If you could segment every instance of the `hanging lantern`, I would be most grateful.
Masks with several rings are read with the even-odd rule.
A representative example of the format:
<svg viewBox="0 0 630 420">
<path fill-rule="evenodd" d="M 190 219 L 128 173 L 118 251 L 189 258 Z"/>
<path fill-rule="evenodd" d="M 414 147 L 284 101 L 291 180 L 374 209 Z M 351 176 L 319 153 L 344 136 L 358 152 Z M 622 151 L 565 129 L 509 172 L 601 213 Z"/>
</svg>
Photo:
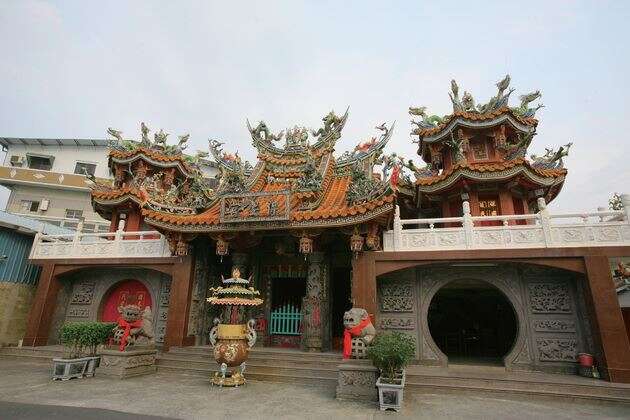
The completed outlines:
<svg viewBox="0 0 630 420">
<path fill-rule="evenodd" d="M 364 243 L 364 237 L 357 232 L 359 231 L 355 229 L 355 233 L 351 236 L 350 241 L 350 245 L 351 251 L 355 253 L 355 257 L 357 253 L 362 251 Z"/>
<path fill-rule="evenodd" d="M 380 249 L 380 237 L 377 233 L 375 234 L 369 234 L 366 239 L 366 243 L 367 247 L 371 250 L 375 250 L 375 251 Z"/>
<path fill-rule="evenodd" d="M 216 255 L 220 256 L 220 259 L 222 263 L 222 261 L 224 256 L 228 254 L 228 249 L 229 245 L 228 242 L 223 239 L 221 235 L 217 238 L 216 249 Z"/>
<path fill-rule="evenodd" d="M 305 260 L 307 256 L 313 252 L 313 245 L 314 241 L 306 235 L 304 235 L 300 238 L 299 245 L 299 249 L 300 253 L 304 254 Z"/>
<path fill-rule="evenodd" d="M 175 255 L 180 256 L 186 256 L 188 253 L 188 245 L 185 241 L 181 240 L 177 242 Z"/>
</svg>

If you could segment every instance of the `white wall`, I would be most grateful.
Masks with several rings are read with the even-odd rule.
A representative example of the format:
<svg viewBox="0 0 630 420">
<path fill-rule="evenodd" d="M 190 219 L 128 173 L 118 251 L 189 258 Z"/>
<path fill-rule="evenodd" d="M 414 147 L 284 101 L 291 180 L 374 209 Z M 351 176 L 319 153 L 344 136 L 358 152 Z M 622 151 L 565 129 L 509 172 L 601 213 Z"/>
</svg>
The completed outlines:
<svg viewBox="0 0 630 420">
<path fill-rule="evenodd" d="M 50 171 L 64 173 L 74 173 L 75 166 L 78 161 L 88 163 L 97 164 L 96 169 L 95 176 L 102 178 L 110 178 L 109 170 L 107 165 L 108 159 L 108 148 L 104 146 L 51 146 L 19 145 L 10 145 L 4 159 L 4 166 L 9 166 L 11 156 L 16 155 L 24 157 L 29 153 L 54 157 L 53 166 Z M 26 162 L 22 167 L 27 167 Z"/>
</svg>

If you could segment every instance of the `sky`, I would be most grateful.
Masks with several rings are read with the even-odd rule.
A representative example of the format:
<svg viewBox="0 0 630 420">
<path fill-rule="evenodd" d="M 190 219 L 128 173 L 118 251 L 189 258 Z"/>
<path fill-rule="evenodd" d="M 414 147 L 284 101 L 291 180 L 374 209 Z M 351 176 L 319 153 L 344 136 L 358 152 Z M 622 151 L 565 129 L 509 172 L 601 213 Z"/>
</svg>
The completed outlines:
<svg viewBox="0 0 630 420">
<path fill-rule="evenodd" d="M 274 133 L 297 124 L 315 128 L 320 126 L 321 118 L 333 108 L 339 115 L 349 106 L 350 117 L 337 147 L 337 155 L 376 134 L 375 125 L 396 120 L 396 130 L 386 150 L 420 161 L 410 135 L 408 106 L 426 105 L 430 113 L 445 114 L 452 112 L 448 93 L 453 78 L 479 102 L 486 102 L 496 91 L 494 84 L 509 72 L 514 89 L 513 106 L 517 96 L 540 88 L 544 107 L 537 113 L 540 123 L 530 153 L 574 142 L 566 163 L 569 173 L 562 192 L 550 207 L 557 211 L 583 211 L 606 205 L 612 192 L 630 192 L 629 84 L 630 66 L 630 1 L 493 1 L 256 1 L 68 1 L 0 0 L 0 137 L 81 138 L 105 138 L 107 126 L 117 128 L 128 138 L 139 138 L 139 122 L 175 135 L 191 133 L 189 150 L 207 150 L 208 137 L 226 142 L 225 148 L 253 161 L 256 157 L 244 122 L 264 120 Z"/>
</svg>

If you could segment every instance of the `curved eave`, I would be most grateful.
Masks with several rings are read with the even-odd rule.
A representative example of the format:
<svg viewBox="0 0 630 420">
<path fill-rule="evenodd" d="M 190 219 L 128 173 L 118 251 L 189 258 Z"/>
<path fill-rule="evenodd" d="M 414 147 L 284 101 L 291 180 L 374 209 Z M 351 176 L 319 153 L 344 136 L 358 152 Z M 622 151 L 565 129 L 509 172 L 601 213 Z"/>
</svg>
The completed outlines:
<svg viewBox="0 0 630 420">
<path fill-rule="evenodd" d="M 394 199 L 369 211 L 348 216 L 332 218 L 312 219 L 300 221 L 293 220 L 287 221 L 253 222 L 246 222 L 235 224 L 183 224 L 171 223 L 154 219 L 145 215 L 144 221 L 148 224 L 157 228 L 173 231 L 182 232 L 225 232 L 252 231 L 284 230 L 335 227 L 340 227 L 353 225 L 369 221 L 377 218 L 394 210 Z"/>
<path fill-rule="evenodd" d="M 434 143 L 439 141 L 448 135 L 455 129 L 459 127 L 472 128 L 491 128 L 507 122 L 516 130 L 523 133 L 529 133 L 535 130 L 538 121 L 534 119 L 524 119 L 514 116 L 512 112 L 508 110 L 489 118 L 472 118 L 466 114 L 462 115 L 456 115 L 450 119 L 446 125 L 432 129 L 415 130 L 411 133 L 417 135 L 421 138 L 422 142 L 429 143 Z"/>
<path fill-rule="evenodd" d="M 380 140 L 371 145 L 370 148 L 365 152 L 357 156 L 354 156 L 346 160 L 337 160 L 336 164 L 338 168 L 342 168 L 367 159 L 376 155 L 380 153 L 384 148 L 387 144 L 391 138 L 393 134 L 395 126 L 395 120 L 391 127 L 388 131 L 386 135 L 381 136 Z"/>
<path fill-rule="evenodd" d="M 435 193 L 449 188 L 462 179 L 468 179 L 480 182 L 487 182 L 506 181 L 517 176 L 524 176 L 532 182 L 543 187 L 552 187 L 563 183 L 566 176 L 566 172 L 548 176 L 543 176 L 537 173 L 524 164 L 520 164 L 503 170 L 495 171 L 480 171 L 473 168 L 465 167 L 460 167 L 443 179 L 430 184 L 416 183 L 419 192 L 428 193 Z"/>
<path fill-rule="evenodd" d="M 112 162 L 126 165 L 135 162 L 140 159 L 153 166 L 163 168 L 177 168 L 181 174 L 188 178 L 193 177 L 193 173 L 189 169 L 185 163 L 180 159 L 170 160 L 166 161 L 155 159 L 139 150 L 138 153 L 124 157 L 110 156 L 111 163 Z"/>
</svg>

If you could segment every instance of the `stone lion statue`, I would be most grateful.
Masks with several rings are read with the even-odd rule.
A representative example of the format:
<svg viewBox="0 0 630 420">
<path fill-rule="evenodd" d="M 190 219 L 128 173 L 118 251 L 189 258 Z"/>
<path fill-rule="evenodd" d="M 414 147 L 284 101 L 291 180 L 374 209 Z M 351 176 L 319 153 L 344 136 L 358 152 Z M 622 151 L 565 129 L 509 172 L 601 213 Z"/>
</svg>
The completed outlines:
<svg viewBox="0 0 630 420">
<path fill-rule="evenodd" d="M 353 308 L 344 313 L 343 321 L 344 325 L 343 348 L 343 356 L 345 360 L 351 356 L 358 358 L 362 358 L 366 357 L 365 350 L 372 342 L 376 335 L 376 331 L 371 321 L 368 313 L 365 309 L 359 308 Z"/>
<path fill-rule="evenodd" d="M 139 344 L 150 345 L 154 345 L 154 337 L 152 321 L 153 315 L 150 307 L 145 307 L 143 311 L 138 305 L 131 304 L 129 305 L 123 305 L 118 308 L 119 315 L 118 324 L 114 330 L 114 342 L 119 345 L 120 352 Z"/>
</svg>

